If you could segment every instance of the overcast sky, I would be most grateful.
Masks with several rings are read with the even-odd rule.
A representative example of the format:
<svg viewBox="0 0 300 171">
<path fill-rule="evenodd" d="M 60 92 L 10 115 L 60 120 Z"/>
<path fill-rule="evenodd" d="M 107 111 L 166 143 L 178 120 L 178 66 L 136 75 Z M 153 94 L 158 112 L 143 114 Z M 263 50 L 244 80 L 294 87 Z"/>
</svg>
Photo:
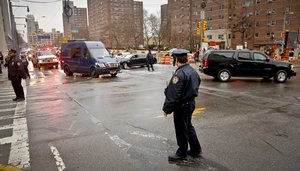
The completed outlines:
<svg viewBox="0 0 300 171">
<path fill-rule="evenodd" d="M 28 14 L 32 14 L 36 17 L 35 18 L 39 23 L 40 28 L 41 28 L 45 29 L 43 30 L 48 32 L 52 29 L 50 28 L 55 28 L 58 30 L 63 31 L 62 12 L 62 0 L 11 0 L 14 6 L 15 5 L 28 5 L 30 9 L 29 13 L 26 12 L 26 8 L 14 7 L 13 8 L 14 15 L 17 17 L 24 17 Z M 135 0 L 138 1 L 143 1 L 144 10 L 145 9 L 151 13 L 157 14 L 160 10 L 160 6 L 167 3 L 167 0 Z M 80 7 L 87 7 L 87 0 L 73 0 L 75 6 Z M 20 19 L 16 19 L 16 23 L 19 24 L 25 24 L 25 20 Z M 16 27 L 20 30 L 25 30 L 23 25 L 19 25 Z M 51 3 L 30 3 L 25 1 L 42 2 L 53 2 Z"/>
</svg>

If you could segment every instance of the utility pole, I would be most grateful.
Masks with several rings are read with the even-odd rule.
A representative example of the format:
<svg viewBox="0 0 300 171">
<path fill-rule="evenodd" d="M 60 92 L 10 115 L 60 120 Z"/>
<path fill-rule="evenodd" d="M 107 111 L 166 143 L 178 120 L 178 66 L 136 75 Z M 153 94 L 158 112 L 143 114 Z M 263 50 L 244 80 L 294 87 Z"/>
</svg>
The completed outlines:
<svg viewBox="0 0 300 171">
<path fill-rule="evenodd" d="M 205 30 L 204 28 L 205 16 L 206 0 L 202 0 L 201 5 L 201 20 L 200 18 L 201 23 L 200 28 L 200 34 L 201 32 L 200 37 L 200 51 L 202 47 L 204 36 L 204 30 Z"/>
</svg>

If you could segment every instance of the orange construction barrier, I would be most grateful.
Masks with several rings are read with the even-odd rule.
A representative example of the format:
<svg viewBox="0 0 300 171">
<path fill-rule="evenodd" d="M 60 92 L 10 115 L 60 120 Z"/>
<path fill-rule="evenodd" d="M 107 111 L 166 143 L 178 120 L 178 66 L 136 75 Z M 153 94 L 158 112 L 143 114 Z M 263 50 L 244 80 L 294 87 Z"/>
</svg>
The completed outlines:
<svg viewBox="0 0 300 171">
<path fill-rule="evenodd" d="M 161 59 L 160 63 L 163 64 L 165 64 L 165 56 L 162 56 Z"/>
<path fill-rule="evenodd" d="M 165 56 L 165 64 L 171 64 L 171 60 L 170 56 Z"/>
</svg>

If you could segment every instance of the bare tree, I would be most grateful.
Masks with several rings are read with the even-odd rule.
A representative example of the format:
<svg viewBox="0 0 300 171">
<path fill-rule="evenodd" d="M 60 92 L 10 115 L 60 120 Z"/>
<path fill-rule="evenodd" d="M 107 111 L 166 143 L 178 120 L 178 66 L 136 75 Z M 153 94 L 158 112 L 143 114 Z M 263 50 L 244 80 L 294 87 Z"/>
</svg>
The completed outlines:
<svg viewBox="0 0 300 171">
<path fill-rule="evenodd" d="M 144 19 L 143 23 L 144 21 L 143 26 L 144 34 L 144 38 L 146 42 L 146 48 L 149 48 L 149 43 L 151 36 L 151 30 L 149 24 L 149 20 L 148 11 L 144 9 L 144 13 L 143 15 Z"/>
<path fill-rule="evenodd" d="M 244 41 L 245 35 L 250 29 L 251 24 L 252 26 L 252 20 L 251 22 L 247 16 L 242 16 L 242 17 L 237 19 L 235 23 L 233 23 L 232 33 L 241 33 L 241 43 L 245 42 Z"/>
</svg>

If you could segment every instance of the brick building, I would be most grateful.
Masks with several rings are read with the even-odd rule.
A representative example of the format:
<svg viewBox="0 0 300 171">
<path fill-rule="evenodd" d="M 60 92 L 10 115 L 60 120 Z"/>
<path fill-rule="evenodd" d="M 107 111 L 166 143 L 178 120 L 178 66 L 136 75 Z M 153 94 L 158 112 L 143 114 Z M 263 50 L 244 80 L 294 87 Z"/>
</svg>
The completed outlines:
<svg viewBox="0 0 300 171">
<path fill-rule="evenodd" d="M 206 0 L 205 17 L 207 24 L 207 30 L 203 33 L 209 42 L 213 42 L 220 48 L 230 48 L 235 49 L 237 45 L 245 45 L 250 49 L 260 49 L 272 46 L 276 44 L 280 45 L 282 41 L 282 32 L 286 31 L 295 32 L 299 32 L 300 26 L 300 0 Z M 199 14 L 201 10 L 200 5 L 203 0 L 168 0 L 167 7 L 163 6 L 161 7 L 162 15 L 162 26 L 167 27 L 166 23 L 170 23 L 169 27 L 171 38 L 171 45 L 175 47 L 191 47 L 195 43 L 194 38 L 199 39 L 195 36 L 196 22 L 200 20 L 200 16 Z M 168 15 L 163 15 L 167 9 L 173 9 L 171 10 L 167 10 Z M 286 21 L 284 25 L 284 20 Z"/>
<path fill-rule="evenodd" d="M 112 48 L 133 48 L 143 44 L 143 3 L 141 2 L 130 0 L 113 0 L 115 1 L 107 0 L 88 0 L 89 30 L 89 36 L 91 40 L 101 40 L 107 47 Z"/>
<path fill-rule="evenodd" d="M 89 35 L 88 32 L 87 15 L 87 8 L 79 8 L 75 6 L 74 7 L 74 15 L 72 27 L 72 34 L 75 40 L 76 39 L 83 39 L 88 40 L 89 37 L 87 36 Z"/>
<path fill-rule="evenodd" d="M 199 43 L 201 37 L 196 35 L 197 24 L 200 20 L 200 8 L 201 0 L 168 0 L 168 4 L 161 6 L 161 14 L 162 28 L 166 34 L 163 34 L 163 43 L 167 43 L 168 46 L 184 48 L 191 49 L 195 48 L 195 44 Z"/>
<path fill-rule="evenodd" d="M 62 0 L 63 8 L 63 12 L 62 17 L 63 15 L 64 36 L 67 39 L 83 39 L 88 40 L 89 38 L 87 16 L 87 9 L 85 8 L 81 8 L 74 6 L 74 2 L 72 1 L 68 1 L 64 0 L 63 2 Z"/>
</svg>

